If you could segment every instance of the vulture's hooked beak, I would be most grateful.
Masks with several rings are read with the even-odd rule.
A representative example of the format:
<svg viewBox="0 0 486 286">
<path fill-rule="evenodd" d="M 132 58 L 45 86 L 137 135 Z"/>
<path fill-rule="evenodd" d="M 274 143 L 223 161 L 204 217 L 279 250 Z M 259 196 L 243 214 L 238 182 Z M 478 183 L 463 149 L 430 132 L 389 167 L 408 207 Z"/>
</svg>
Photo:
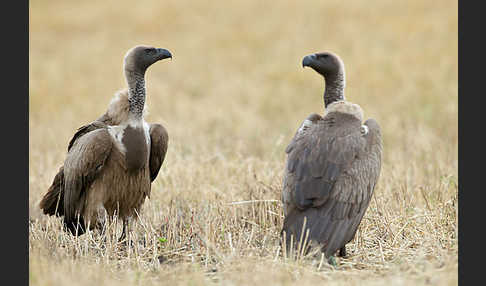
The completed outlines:
<svg viewBox="0 0 486 286">
<path fill-rule="evenodd" d="M 311 67 L 312 62 L 316 59 L 316 55 L 314 54 L 310 54 L 312 55 L 305 56 L 302 61 L 302 66 L 303 68 L 307 66 L 307 67 Z"/>
<path fill-rule="evenodd" d="M 171 58 L 172 60 L 172 54 L 166 49 L 158 48 L 157 51 L 159 55 L 159 60 L 164 60 L 162 59 Z"/>
</svg>

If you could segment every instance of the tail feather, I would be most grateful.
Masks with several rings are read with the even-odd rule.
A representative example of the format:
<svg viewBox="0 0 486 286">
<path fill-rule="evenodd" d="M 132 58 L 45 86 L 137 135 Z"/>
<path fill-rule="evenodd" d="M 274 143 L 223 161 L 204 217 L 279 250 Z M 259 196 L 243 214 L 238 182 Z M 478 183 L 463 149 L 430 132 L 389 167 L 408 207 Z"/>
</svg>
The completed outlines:
<svg viewBox="0 0 486 286">
<path fill-rule="evenodd" d="M 44 196 L 39 205 L 39 206 L 43 211 L 44 214 L 50 215 L 63 216 L 64 214 L 64 178 L 63 165 L 59 170 L 47 192 Z"/>
<path fill-rule="evenodd" d="M 310 246 L 312 241 L 319 244 L 322 252 L 328 257 L 332 255 L 340 248 L 348 242 L 343 239 L 349 231 L 348 226 L 350 222 L 346 219 L 340 220 L 332 220 L 330 215 L 326 215 L 326 210 L 314 208 L 310 208 L 302 212 L 295 210 L 287 215 L 285 219 L 281 235 L 285 234 L 285 238 L 287 246 L 287 251 L 290 251 L 290 247 L 299 248 L 298 245 L 301 239 L 306 237 L 306 232 L 309 231 L 308 240 L 309 240 L 306 244 Z M 289 243 L 292 235 L 293 237 L 293 246 Z M 304 221 L 305 219 L 305 227 L 303 230 Z"/>
<path fill-rule="evenodd" d="M 39 206 L 43 211 L 44 214 L 49 215 L 64 216 L 64 170 L 62 166 L 54 178 L 53 182 L 39 204 Z M 81 235 L 85 233 L 84 221 L 81 216 L 79 219 L 79 225 L 77 219 L 74 221 L 67 221 L 64 217 L 64 222 L 63 222 L 65 230 L 68 231 L 74 235 Z"/>
</svg>

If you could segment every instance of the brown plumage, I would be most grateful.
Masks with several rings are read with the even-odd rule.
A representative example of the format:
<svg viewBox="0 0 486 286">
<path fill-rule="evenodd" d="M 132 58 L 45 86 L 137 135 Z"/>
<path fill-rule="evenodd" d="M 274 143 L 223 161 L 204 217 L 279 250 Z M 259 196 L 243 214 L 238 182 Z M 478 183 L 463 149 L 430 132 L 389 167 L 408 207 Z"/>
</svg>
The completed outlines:
<svg viewBox="0 0 486 286">
<path fill-rule="evenodd" d="M 382 150 L 380 127 L 374 119 L 368 119 L 362 126 L 363 112 L 358 105 L 345 101 L 344 96 L 345 79 L 343 63 L 337 55 L 329 52 L 307 55 L 303 60 L 303 66 L 309 66 L 323 76 L 326 84 L 324 98 L 326 109 L 324 116 L 313 114 L 306 118 L 286 149 L 287 159 L 284 175 L 282 198 L 285 217 L 282 232 L 289 248 L 292 234 L 294 243 L 305 237 L 307 230 L 310 244 L 319 245 L 323 253 L 329 258 L 339 249 L 341 257 L 346 255 L 345 245 L 352 240 L 368 206 L 380 174 Z M 302 232 L 304 221 L 306 217 L 304 233 Z M 297 242 L 293 247 L 298 247 Z"/>
<path fill-rule="evenodd" d="M 153 63 L 172 56 L 169 51 L 146 46 L 137 46 L 128 51 L 124 60 L 124 72 L 128 85 L 128 89 L 118 92 L 110 104 L 106 113 L 93 122 L 79 128 L 68 144 L 68 153 L 63 166 L 59 170 L 47 192 L 40 203 L 40 207 L 45 214 L 63 216 L 65 228 L 75 235 L 82 235 L 88 227 L 93 228 L 99 226 L 103 222 L 105 210 L 110 218 L 117 214 L 124 222 L 122 238 L 124 237 L 128 220 L 138 212 L 146 197 L 150 196 L 151 183 L 156 177 L 164 160 L 168 145 L 168 135 L 166 130 L 161 124 L 147 124 L 143 117 L 145 109 L 145 71 Z"/>
</svg>

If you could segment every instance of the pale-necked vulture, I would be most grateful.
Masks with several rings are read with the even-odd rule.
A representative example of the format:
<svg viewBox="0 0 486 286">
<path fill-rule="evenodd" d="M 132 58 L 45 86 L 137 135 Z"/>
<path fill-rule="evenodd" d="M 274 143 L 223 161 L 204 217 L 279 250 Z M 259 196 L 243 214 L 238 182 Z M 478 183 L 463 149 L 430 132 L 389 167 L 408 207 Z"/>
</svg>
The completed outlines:
<svg viewBox="0 0 486 286">
<path fill-rule="evenodd" d="M 343 62 L 338 56 L 330 52 L 323 52 L 305 56 L 302 63 L 303 67 L 310 67 L 323 76 L 325 81 L 324 104 L 326 109 L 324 115 L 312 114 L 305 119 L 286 149 L 287 159 L 284 175 L 282 198 L 285 215 L 282 234 L 290 251 L 291 234 L 295 249 L 302 236 L 304 240 L 308 231 L 309 244 L 317 244 L 328 259 L 332 258 L 338 249 L 340 257 L 346 255 L 345 245 L 352 240 L 368 206 L 380 173 L 382 152 L 382 142 L 379 124 L 372 118 L 363 123 L 363 112 L 359 105 L 346 101 L 344 97 L 345 75 Z M 302 232 L 305 217 L 305 231 Z"/>
<path fill-rule="evenodd" d="M 144 120 L 145 94 L 145 73 L 147 68 L 157 61 L 173 57 L 168 50 L 146 46 L 136 46 L 128 51 L 124 58 L 124 74 L 129 88 L 116 93 L 105 114 L 93 122 L 79 128 L 69 143 L 67 157 L 54 179 L 52 184 L 40 203 L 40 207 L 45 214 L 63 216 L 65 229 L 76 235 L 84 234 L 88 226 L 92 229 L 102 225 L 105 209 L 110 219 L 116 214 L 123 222 L 123 231 L 121 239 L 125 238 L 128 220 L 139 211 L 146 197 L 150 197 L 151 183 L 156 177 L 164 160 L 168 145 L 168 135 L 166 129 L 160 124 L 149 124 Z"/>
</svg>

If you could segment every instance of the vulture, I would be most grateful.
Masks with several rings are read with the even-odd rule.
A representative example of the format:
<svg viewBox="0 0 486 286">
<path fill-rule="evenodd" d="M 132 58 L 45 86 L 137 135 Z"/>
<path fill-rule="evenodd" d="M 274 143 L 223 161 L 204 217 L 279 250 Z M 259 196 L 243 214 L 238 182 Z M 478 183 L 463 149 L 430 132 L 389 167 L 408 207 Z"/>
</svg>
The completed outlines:
<svg viewBox="0 0 486 286">
<path fill-rule="evenodd" d="M 331 264 L 335 264 L 334 255 L 339 249 L 339 256 L 346 256 L 346 244 L 352 240 L 367 208 L 378 180 L 381 168 L 382 146 L 380 127 L 374 119 L 368 119 L 363 124 L 363 112 L 360 106 L 345 100 L 344 94 L 345 82 L 345 73 L 343 63 L 339 56 L 331 52 L 323 52 L 304 56 L 302 63 L 303 67 L 310 67 L 325 78 L 324 101 L 325 111 L 323 116 L 313 113 L 304 120 L 286 149 L 287 159 L 284 172 L 282 198 L 284 215 L 284 221 L 281 233 L 289 251 L 291 247 L 298 248 L 298 242 L 307 238 L 307 245 L 317 245 Z"/>
<path fill-rule="evenodd" d="M 168 133 L 161 124 L 148 124 L 144 119 L 146 93 L 145 88 L 145 73 L 148 67 L 158 61 L 173 57 L 168 50 L 141 45 L 128 50 L 124 58 L 124 73 L 128 88 L 117 92 L 103 115 L 91 123 L 80 127 L 69 142 L 67 156 L 39 205 L 44 214 L 63 217 L 64 229 L 75 235 L 82 235 L 88 229 L 101 228 L 104 222 L 105 211 L 110 219 L 116 214 L 123 222 L 121 241 L 125 238 L 129 220 L 139 211 L 146 197 L 150 196 L 151 184 L 157 176 L 165 157 L 168 145 Z"/>
</svg>

